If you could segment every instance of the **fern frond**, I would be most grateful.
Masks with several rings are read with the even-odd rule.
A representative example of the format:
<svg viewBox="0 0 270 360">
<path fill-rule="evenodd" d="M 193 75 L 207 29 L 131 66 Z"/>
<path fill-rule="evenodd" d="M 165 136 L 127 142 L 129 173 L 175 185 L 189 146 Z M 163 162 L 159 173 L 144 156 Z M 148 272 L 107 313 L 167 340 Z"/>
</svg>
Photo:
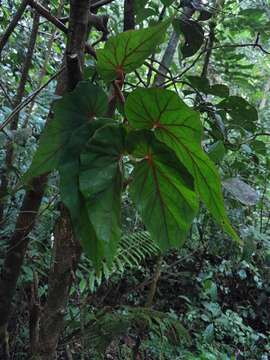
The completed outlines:
<svg viewBox="0 0 270 360">
<path fill-rule="evenodd" d="M 126 269 L 130 269 L 137 268 L 143 264 L 147 257 L 151 257 L 156 256 L 160 253 L 160 249 L 153 241 L 150 236 L 148 232 L 144 231 L 140 231 L 131 234 L 127 234 L 122 237 L 119 246 L 118 250 L 113 262 L 112 266 L 110 267 L 104 262 L 100 271 L 95 271 L 89 259 L 88 261 L 88 267 L 89 287 L 92 292 L 94 292 L 98 286 L 99 287 L 104 279 L 107 280 L 115 273 L 122 274 Z M 82 267 L 85 271 L 86 267 L 82 265 Z"/>
<path fill-rule="evenodd" d="M 114 341 L 125 335 L 130 331 L 134 333 L 139 332 L 143 329 L 148 333 L 153 332 L 164 341 L 167 341 L 174 345 L 178 345 L 182 343 L 190 344 L 190 337 L 187 331 L 177 319 L 172 318 L 170 314 L 165 313 L 147 308 L 139 307 L 135 308 L 129 307 L 124 307 L 117 310 L 111 310 L 111 308 L 106 308 L 95 314 L 91 320 L 84 327 L 84 334 L 79 334 L 79 336 L 83 336 L 85 342 L 92 348 L 100 353 L 104 353 L 113 340 Z"/>
</svg>

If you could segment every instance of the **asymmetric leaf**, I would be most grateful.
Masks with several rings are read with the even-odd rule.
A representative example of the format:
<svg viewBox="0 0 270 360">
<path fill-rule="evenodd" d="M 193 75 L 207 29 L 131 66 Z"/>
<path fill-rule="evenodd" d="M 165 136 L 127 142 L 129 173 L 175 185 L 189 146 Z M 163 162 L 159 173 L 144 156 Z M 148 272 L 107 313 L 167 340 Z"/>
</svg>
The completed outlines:
<svg viewBox="0 0 270 360">
<path fill-rule="evenodd" d="M 174 151 L 178 158 L 194 178 L 196 190 L 202 200 L 217 222 L 221 224 L 224 228 L 233 238 L 239 239 L 231 227 L 227 219 L 226 212 L 224 207 L 221 189 L 221 182 L 217 171 L 214 165 L 201 148 L 202 128 L 198 113 L 190 109 L 174 92 L 163 89 L 151 88 L 153 89 L 137 89 L 128 96 L 125 106 L 125 112 L 130 125 L 136 129 L 151 129 L 154 133 L 157 139 L 165 144 Z"/>
<path fill-rule="evenodd" d="M 89 82 L 85 81 L 79 83 L 73 92 L 67 94 L 55 103 L 53 113 L 53 117 L 42 134 L 38 149 L 35 154 L 30 168 L 24 176 L 24 181 L 50 171 L 57 168 L 62 157 L 65 152 L 67 147 L 74 149 L 78 147 L 81 142 L 83 145 L 88 136 L 88 128 L 89 120 L 96 116 L 101 116 L 107 111 L 107 97 L 103 90 L 99 87 L 94 85 Z"/>
<path fill-rule="evenodd" d="M 193 190 L 193 179 L 187 171 L 181 164 L 171 150 L 165 145 L 156 140 L 153 134 L 149 131 L 139 131 L 130 133 L 127 140 L 132 154 L 137 160 L 133 174 L 133 179 L 130 186 L 129 191 L 138 211 L 141 215 L 145 225 L 154 240 L 162 250 L 182 245 L 192 222 L 196 214 L 198 207 L 198 199 L 196 194 Z"/>
<path fill-rule="evenodd" d="M 114 126 L 106 126 L 97 131 L 95 135 L 81 155 L 81 166 L 79 178 L 80 190 L 83 196 L 86 206 L 88 217 L 94 229 L 104 257 L 108 260 L 112 260 L 116 250 L 121 235 L 120 228 L 120 203 L 122 187 L 122 156 L 124 152 L 125 138 L 125 134 L 123 128 L 116 125 Z"/>
<path fill-rule="evenodd" d="M 82 150 L 88 140 L 93 136 L 96 131 L 106 125 L 113 123 L 113 120 L 104 118 L 100 118 L 92 121 L 88 124 L 88 130 L 84 134 L 80 132 L 81 127 L 73 133 L 73 139 L 67 146 L 60 161 L 58 168 L 60 175 L 60 192 L 62 201 L 69 210 L 71 217 L 74 230 L 80 241 L 86 254 L 92 259 L 95 264 L 98 264 L 104 256 L 103 250 L 99 243 L 92 225 L 89 220 L 84 200 L 79 190 L 79 178 L 80 164 L 79 157 Z M 75 139 L 76 137 L 78 140 L 76 143 Z"/>
<path fill-rule="evenodd" d="M 60 167 L 60 188 L 61 198 L 63 202 L 68 209 L 71 217 L 74 234 L 79 240 L 85 253 L 93 262 L 97 268 L 99 268 L 104 257 L 103 249 L 100 245 L 93 227 L 89 220 L 87 211 L 84 200 L 79 191 L 79 159 L 73 159 Z"/>
<path fill-rule="evenodd" d="M 97 70 L 105 81 L 112 81 L 121 73 L 129 73 L 135 70 L 142 65 L 146 58 L 152 54 L 157 46 L 162 43 L 166 33 L 166 30 L 171 22 L 168 20 L 157 25 L 147 28 L 148 29 L 133 30 L 126 31 L 110 38 L 106 43 L 104 48 L 97 51 Z"/>
</svg>

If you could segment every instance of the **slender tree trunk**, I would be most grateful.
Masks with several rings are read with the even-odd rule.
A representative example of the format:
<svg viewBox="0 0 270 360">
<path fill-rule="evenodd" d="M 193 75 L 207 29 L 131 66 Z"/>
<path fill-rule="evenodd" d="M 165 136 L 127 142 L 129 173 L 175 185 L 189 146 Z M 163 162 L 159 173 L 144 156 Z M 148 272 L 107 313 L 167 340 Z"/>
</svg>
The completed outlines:
<svg viewBox="0 0 270 360">
<path fill-rule="evenodd" d="M 215 4 L 215 10 L 212 15 L 212 19 L 209 25 L 209 33 L 207 45 L 208 50 L 207 51 L 205 55 L 204 60 L 203 67 L 201 73 L 201 78 L 207 78 L 209 73 L 209 67 L 212 53 L 215 41 L 215 33 L 217 17 L 218 17 L 220 9 L 222 8 L 224 4 L 224 0 L 217 0 Z M 200 100 L 200 96 L 198 93 L 195 98 L 195 104 L 198 104 Z"/>
<path fill-rule="evenodd" d="M 59 336 L 63 326 L 63 321 L 68 301 L 70 287 L 74 279 L 74 275 L 81 252 L 81 249 L 78 241 L 72 235 L 70 218 L 67 210 L 61 203 L 61 212 L 55 226 L 54 233 L 53 263 L 50 271 L 48 289 L 48 296 L 46 304 L 44 308 L 41 320 L 40 327 L 38 351 L 35 358 L 42 360 L 49 360 L 57 358 L 55 354 Z"/>
<path fill-rule="evenodd" d="M 15 293 L 17 281 L 20 274 L 29 239 L 28 236 L 34 226 L 37 214 L 43 197 L 47 179 L 47 174 L 34 178 L 28 186 L 16 221 L 15 229 L 9 241 L 9 245 L 1 272 L 0 281 L 0 345 L 2 345 L 2 354 L 7 352 L 8 344 L 8 321 L 10 317 L 12 308 L 12 301 Z M 64 70 L 59 77 L 55 93 L 58 95 L 62 95 L 66 90 L 66 74 Z M 47 123 L 51 120 L 51 113 L 48 114 Z M 2 357 L 0 348 L 0 359 Z"/>
<path fill-rule="evenodd" d="M 54 247 L 54 259 L 49 278 L 48 295 L 47 301 L 41 318 L 38 351 L 34 359 L 45 360 L 56 359 L 56 352 L 59 336 L 62 330 L 64 322 L 64 317 L 68 300 L 70 288 L 74 279 L 74 275 L 81 253 L 81 248 L 78 240 L 73 235 L 69 212 L 62 203 L 60 209 L 60 216 L 55 226 Z M 82 75 L 84 59 L 84 51 L 89 25 L 89 18 L 90 0 L 72 0 L 70 4 L 70 11 L 69 28 L 66 53 L 67 77 L 67 87 L 69 91 L 74 89 L 78 81 L 82 80 Z"/>
<path fill-rule="evenodd" d="M 125 31 L 136 28 L 135 27 L 135 21 L 134 4 L 134 0 L 125 0 L 124 3 L 124 26 L 123 30 Z"/>
<path fill-rule="evenodd" d="M 38 89 L 42 86 L 44 78 L 46 74 L 47 68 L 47 66 L 51 57 L 52 51 L 52 47 L 57 33 L 57 29 L 54 29 L 54 30 L 50 37 L 46 46 L 46 50 L 44 62 L 40 71 L 39 76 L 37 87 Z M 31 116 L 34 104 L 34 102 L 31 102 L 31 103 L 28 110 L 27 115 L 22 126 L 23 128 L 27 127 Z M 60 0 L 60 2 L 57 11 L 57 18 L 60 18 L 62 9 L 64 4 L 64 0 Z"/>
<path fill-rule="evenodd" d="M 159 67 L 158 70 L 160 74 L 157 74 L 154 80 L 154 85 L 156 86 L 160 86 L 163 82 L 167 73 L 167 69 L 171 66 L 176 49 L 179 41 L 179 37 L 181 37 L 174 31 L 173 31 L 170 38 L 166 49 L 163 56 Z M 181 19 L 184 20 L 191 18 L 195 10 L 193 8 L 189 7 L 184 7 L 183 10 L 183 14 L 181 15 Z M 164 76 L 161 75 L 164 74 Z"/>
<path fill-rule="evenodd" d="M 33 354 L 35 353 L 37 348 L 39 337 L 39 330 L 40 308 L 40 304 L 38 291 L 39 281 L 38 275 L 36 271 L 34 269 L 33 274 L 33 281 L 31 285 L 31 291 L 29 303 L 29 335 L 30 349 L 30 353 Z"/>
<path fill-rule="evenodd" d="M 161 274 L 162 256 L 160 255 L 157 259 L 155 267 L 155 269 L 152 281 L 150 285 L 150 287 L 149 291 L 147 295 L 147 299 L 145 304 L 145 308 L 146 307 L 150 308 L 153 304 L 153 303 L 157 288 L 157 284 Z"/>
<path fill-rule="evenodd" d="M 31 184 L 31 189 L 27 191 L 23 201 L 19 215 L 17 219 L 15 230 L 10 240 L 1 275 L 0 282 L 0 344 L 3 343 L 3 352 L 5 353 L 8 346 L 7 342 L 8 338 L 7 326 L 12 307 L 12 300 L 15 293 L 17 280 L 20 274 L 21 268 L 27 247 L 28 239 L 28 233 L 32 230 L 41 201 L 46 181 L 46 176 L 41 177 L 33 180 Z"/>
<path fill-rule="evenodd" d="M 15 109 L 21 102 L 24 96 L 25 92 L 25 88 L 27 81 L 31 65 L 38 33 L 39 23 L 39 13 L 35 12 L 33 20 L 33 25 L 29 41 L 27 53 L 23 65 L 22 69 L 20 82 L 17 91 L 13 104 Z M 9 173 L 12 166 L 13 160 L 13 154 L 14 150 L 13 143 L 9 142 L 6 149 L 5 167 L 3 170 L 3 175 L 1 176 L 0 193 L 0 227 L 4 227 L 4 216 L 5 198 L 7 194 L 9 182 Z M 9 129 L 13 130 L 17 130 L 20 112 L 14 118 Z"/>
</svg>

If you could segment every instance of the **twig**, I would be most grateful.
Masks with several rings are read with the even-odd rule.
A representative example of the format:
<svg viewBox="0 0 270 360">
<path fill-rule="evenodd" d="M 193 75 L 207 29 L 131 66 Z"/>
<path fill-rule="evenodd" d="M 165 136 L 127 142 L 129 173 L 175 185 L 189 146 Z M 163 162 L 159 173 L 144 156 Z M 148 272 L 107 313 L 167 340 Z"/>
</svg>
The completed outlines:
<svg viewBox="0 0 270 360">
<path fill-rule="evenodd" d="M 21 74 L 21 78 L 18 86 L 16 95 L 14 101 L 14 106 L 15 108 L 19 105 L 21 104 L 23 97 L 25 93 L 25 89 L 27 81 L 29 78 L 29 73 L 32 62 L 32 60 L 34 53 L 36 43 L 38 36 L 39 23 L 40 17 L 38 12 L 34 11 L 33 24 L 32 30 L 31 33 L 29 40 L 27 51 L 24 62 L 23 63 Z M 17 129 L 19 117 L 19 112 L 15 118 L 14 116 L 11 126 L 11 130 L 15 130 Z"/>
<path fill-rule="evenodd" d="M 52 48 L 54 42 L 56 38 L 57 30 L 58 29 L 54 29 L 53 33 L 51 34 L 47 44 L 46 45 L 47 50 L 45 55 L 44 62 L 40 71 L 39 76 L 37 87 L 38 88 L 42 85 L 44 78 L 46 74 L 47 65 L 49 62 L 51 56 Z M 28 125 L 32 112 L 34 104 L 34 102 L 32 102 L 29 107 L 27 115 L 22 126 L 22 128 L 26 128 Z M 58 7 L 57 12 L 57 13 L 58 18 L 61 14 L 62 7 L 65 0 L 61 0 Z"/>
<path fill-rule="evenodd" d="M 0 42 L 0 56 L 1 58 L 1 53 L 10 36 L 14 30 L 16 26 L 23 14 L 28 3 L 28 0 L 23 0 L 17 11 L 8 27 L 5 32 L 2 36 Z"/>
<path fill-rule="evenodd" d="M 157 73 L 154 80 L 154 85 L 157 86 L 161 85 L 161 84 L 164 80 L 167 73 L 167 69 L 171 66 L 176 49 L 179 41 L 180 35 L 173 30 L 166 49 L 163 55 L 159 68 L 160 74 Z M 182 21 L 185 21 L 191 18 L 195 11 L 196 10 L 191 7 L 184 7 L 182 13 L 181 17 L 180 17 Z"/>
<path fill-rule="evenodd" d="M 266 54 L 270 55 L 270 52 L 266 51 L 260 44 L 248 43 L 246 44 L 228 44 L 216 46 L 211 49 L 214 50 L 224 48 L 236 48 L 241 47 L 239 48 L 250 47 L 254 47 L 254 46 L 260 49 L 260 50 Z M 202 55 L 209 50 L 209 47 L 207 47 L 200 52 L 191 64 L 187 67 L 178 75 L 174 77 L 171 81 L 173 84 L 173 81 L 178 79 L 180 78 L 187 72 L 192 68 L 193 68 Z M 169 81 L 167 80 L 162 83 L 161 86 L 171 86 L 167 84 L 170 82 Z"/>
<path fill-rule="evenodd" d="M 38 11 L 40 15 L 47 19 L 48 21 L 52 23 L 58 28 L 66 34 L 68 33 L 68 29 L 66 27 L 58 18 L 54 16 L 42 5 L 37 2 L 32 0 L 27 0 L 29 1 L 29 5 Z"/>
<path fill-rule="evenodd" d="M 109 4 L 115 0 L 101 0 L 99 1 L 98 1 L 90 6 L 90 11 L 95 13 L 99 8 L 105 5 Z"/>
<path fill-rule="evenodd" d="M 116 80 L 112 82 L 112 84 L 114 88 L 116 97 L 117 97 L 122 105 L 126 104 L 125 103 L 125 98 L 121 90 L 122 84 L 122 83 Z"/>
<path fill-rule="evenodd" d="M 141 77 L 138 71 L 136 70 L 135 69 L 135 73 L 139 80 L 139 84 L 142 83 L 144 87 L 147 87 L 147 85 Z"/>
<path fill-rule="evenodd" d="M 144 62 L 144 66 L 145 65 L 153 71 L 158 74 L 169 80 L 172 80 L 172 78 L 164 74 L 159 70 L 155 68 L 153 67 L 155 66 L 153 66 L 147 62 Z"/>
<path fill-rule="evenodd" d="M 13 119 L 21 110 L 34 100 L 37 95 L 45 88 L 56 78 L 64 71 L 66 67 L 64 66 L 55 74 L 43 85 L 27 97 L 22 103 L 17 106 L 7 118 L 0 126 L 0 131 L 2 131 Z"/>
</svg>

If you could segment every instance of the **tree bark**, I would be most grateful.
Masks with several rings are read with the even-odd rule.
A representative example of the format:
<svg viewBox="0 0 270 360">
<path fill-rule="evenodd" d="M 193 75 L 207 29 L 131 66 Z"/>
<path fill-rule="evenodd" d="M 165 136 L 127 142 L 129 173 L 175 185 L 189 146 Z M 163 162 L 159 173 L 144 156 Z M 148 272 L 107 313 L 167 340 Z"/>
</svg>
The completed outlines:
<svg viewBox="0 0 270 360">
<path fill-rule="evenodd" d="M 1 272 L 0 279 L 0 345 L 2 345 L 2 353 L 6 352 L 8 336 L 8 321 L 10 317 L 12 308 L 12 301 L 15 293 L 17 281 L 20 274 L 28 243 L 28 236 L 32 229 L 35 223 L 37 214 L 43 197 L 48 175 L 46 174 L 32 180 L 28 185 L 17 219 L 15 229 L 9 241 L 9 245 Z M 56 95 L 62 95 L 66 90 L 66 74 L 64 70 L 59 77 L 55 91 Z M 48 114 L 47 123 L 51 120 L 51 113 Z M 1 348 L 0 350 L 0 359 L 1 357 Z"/>
<path fill-rule="evenodd" d="M 17 220 L 14 232 L 10 240 L 0 279 L 0 341 L 3 345 L 4 353 L 6 352 L 8 335 L 7 330 L 7 326 L 12 308 L 12 300 L 14 296 L 16 288 L 16 284 L 21 270 L 28 242 L 28 233 L 32 230 L 41 201 L 43 194 L 46 181 L 46 175 L 33 180 L 31 184 L 31 189 L 26 192 Z"/>
<path fill-rule="evenodd" d="M 125 31 L 136 28 L 135 27 L 135 21 L 134 4 L 134 0 L 125 0 L 124 3 L 124 26 L 123 30 Z"/>
<path fill-rule="evenodd" d="M 57 29 L 54 29 L 54 30 L 50 37 L 46 46 L 46 50 L 44 62 L 39 74 L 38 85 L 37 83 L 37 88 L 39 88 L 42 86 L 44 78 L 46 74 L 48 64 L 52 54 L 52 49 L 55 38 L 57 33 Z M 27 128 L 32 112 L 34 106 L 34 102 L 32 102 L 29 107 L 27 114 L 27 115 L 22 126 L 23 128 Z M 64 0 L 60 0 L 59 6 L 58 7 L 56 15 L 58 19 L 61 15 L 62 8 L 64 4 Z"/>
<path fill-rule="evenodd" d="M 62 203 L 60 206 L 60 216 L 55 226 L 54 249 L 54 259 L 49 278 L 48 293 L 47 301 L 45 305 L 40 324 L 39 344 L 37 353 L 34 359 L 45 360 L 51 360 L 56 358 L 56 352 L 59 336 L 62 330 L 64 322 L 64 317 L 69 295 L 69 291 L 73 281 L 75 272 L 81 253 L 81 248 L 78 239 L 73 236 L 71 222 L 69 212 Z M 67 80 L 67 85 L 68 91 L 73 90 L 77 83 L 82 79 L 84 59 L 84 52 L 86 40 L 88 32 L 88 17 L 90 5 L 90 0 L 72 0 L 70 4 L 70 13 L 68 37 L 66 49 Z"/>
<path fill-rule="evenodd" d="M 179 40 L 179 35 L 174 31 L 173 31 L 170 38 L 166 49 L 163 56 L 159 67 L 158 70 L 160 74 L 157 74 L 154 80 L 154 86 L 160 86 L 163 82 L 167 73 L 167 69 L 171 66 L 173 59 Z M 184 7 L 183 10 L 183 14 L 181 15 L 181 19 L 184 20 L 191 18 L 194 13 L 194 9 L 190 7 Z M 164 74 L 164 76 L 162 75 L 161 74 Z"/>
<path fill-rule="evenodd" d="M 55 354 L 59 336 L 63 326 L 63 321 L 68 301 L 69 291 L 74 278 L 74 274 L 81 253 L 81 249 L 78 241 L 72 235 L 70 218 L 67 210 L 61 203 L 61 210 L 60 215 L 56 223 L 54 233 L 54 246 L 53 250 L 54 254 L 54 258 L 51 270 L 50 270 L 47 301 L 44 308 L 41 320 L 39 338 L 38 353 L 35 358 L 42 360 L 49 360 L 57 358 Z"/>
</svg>

